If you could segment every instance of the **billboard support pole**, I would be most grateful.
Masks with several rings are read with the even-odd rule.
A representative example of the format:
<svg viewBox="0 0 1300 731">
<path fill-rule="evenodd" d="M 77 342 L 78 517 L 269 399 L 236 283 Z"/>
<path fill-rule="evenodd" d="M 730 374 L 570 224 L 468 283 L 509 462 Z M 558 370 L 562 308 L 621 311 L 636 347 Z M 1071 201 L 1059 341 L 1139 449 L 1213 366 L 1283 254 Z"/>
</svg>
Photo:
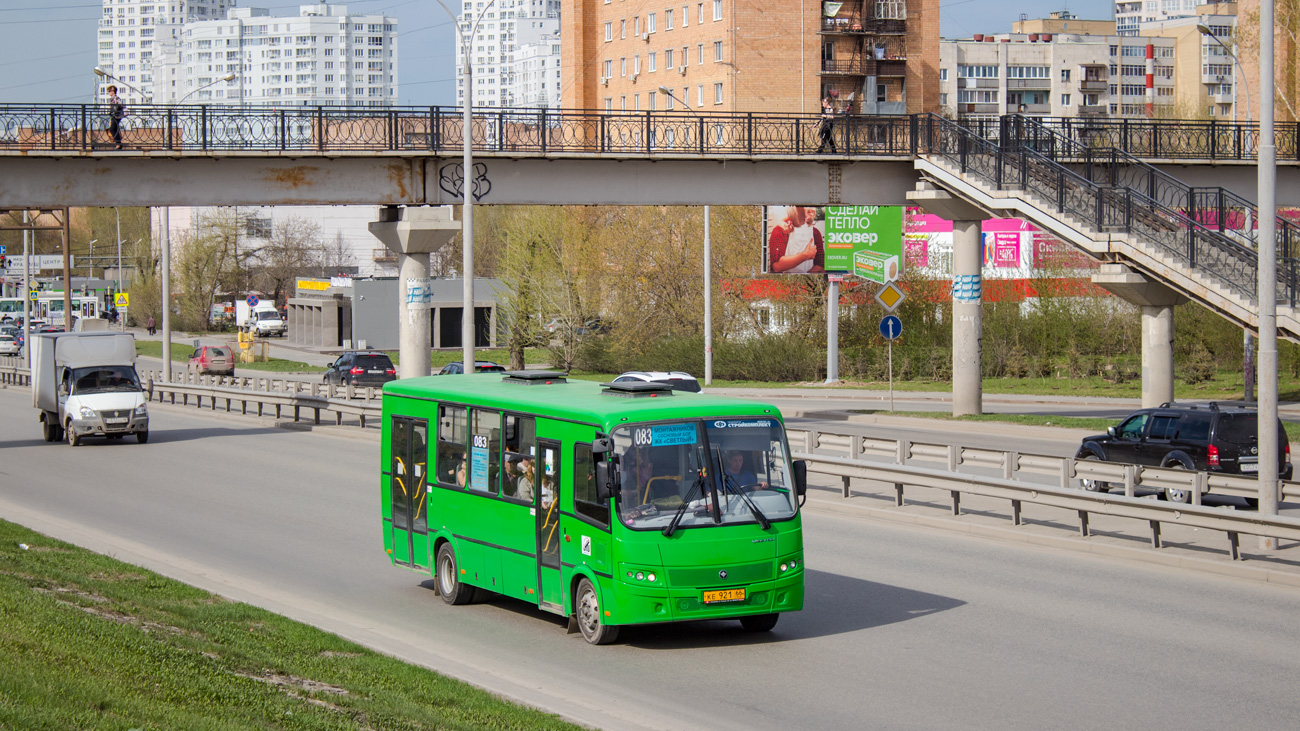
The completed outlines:
<svg viewBox="0 0 1300 731">
<path fill-rule="evenodd" d="M 833 384 L 839 382 L 838 371 L 838 330 L 839 308 L 839 283 L 836 278 L 828 277 L 827 296 L 827 373 L 826 384 Z"/>
</svg>

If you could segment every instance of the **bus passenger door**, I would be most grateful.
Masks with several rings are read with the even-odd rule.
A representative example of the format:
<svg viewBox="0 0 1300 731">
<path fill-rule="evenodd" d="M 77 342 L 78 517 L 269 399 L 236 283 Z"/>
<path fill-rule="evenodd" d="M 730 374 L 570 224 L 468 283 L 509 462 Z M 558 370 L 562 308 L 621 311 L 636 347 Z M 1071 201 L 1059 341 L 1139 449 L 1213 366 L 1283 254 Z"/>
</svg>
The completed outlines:
<svg viewBox="0 0 1300 731">
<path fill-rule="evenodd" d="M 391 428 L 391 478 L 393 545 L 394 560 L 399 564 L 421 568 L 429 568 L 427 492 L 428 421 L 393 416 Z"/>
<path fill-rule="evenodd" d="M 560 567 L 560 543 L 563 538 L 559 524 L 560 520 L 561 452 L 559 442 L 539 440 L 538 489 L 534 490 L 537 520 L 537 540 L 539 605 L 543 608 L 562 612 L 563 600 L 563 588 Z"/>
</svg>

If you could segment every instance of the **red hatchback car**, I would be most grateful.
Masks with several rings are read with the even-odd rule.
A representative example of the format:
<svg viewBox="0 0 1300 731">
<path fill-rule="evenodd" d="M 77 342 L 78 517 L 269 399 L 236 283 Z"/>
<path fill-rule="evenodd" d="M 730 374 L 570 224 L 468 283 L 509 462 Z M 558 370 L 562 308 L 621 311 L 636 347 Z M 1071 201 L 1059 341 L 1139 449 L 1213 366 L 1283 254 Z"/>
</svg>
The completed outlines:
<svg viewBox="0 0 1300 731">
<path fill-rule="evenodd" d="M 201 346 L 195 350 L 188 363 L 188 368 L 191 373 L 225 375 L 234 375 L 234 358 L 231 348 L 223 346 Z"/>
</svg>

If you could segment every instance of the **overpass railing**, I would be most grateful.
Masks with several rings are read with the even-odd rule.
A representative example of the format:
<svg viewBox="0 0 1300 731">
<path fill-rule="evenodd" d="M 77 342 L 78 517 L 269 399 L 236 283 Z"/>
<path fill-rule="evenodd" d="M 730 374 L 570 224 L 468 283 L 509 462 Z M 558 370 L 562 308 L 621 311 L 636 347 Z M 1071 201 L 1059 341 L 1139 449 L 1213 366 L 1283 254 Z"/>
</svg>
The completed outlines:
<svg viewBox="0 0 1300 731">
<path fill-rule="evenodd" d="M 983 138 L 971 130 L 943 118 L 933 117 L 926 128 L 928 138 L 922 147 L 966 175 L 996 190 L 1020 190 L 1038 199 L 1041 204 L 1099 233 L 1109 231 L 1133 234 L 1156 247 L 1180 265 L 1217 281 L 1250 303 L 1255 300 L 1257 288 L 1257 257 L 1253 249 L 1189 217 L 1186 211 L 1173 208 L 1131 187 L 1095 182 L 1030 147 L 999 144 Z M 1296 303 L 1295 264 L 1285 267 L 1279 263 L 1278 301 Z"/>
<path fill-rule="evenodd" d="M 1072 165 L 1088 180 L 1104 185 L 1121 186 L 1137 191 L 1171 209 L 1182 212 L 1197 223 L 1211 228 L 1258 251 L 1258 209 L 1254 203 L 1222 187 L 1199 187 L 1191 186 L 1121 149 L 1085 146 L 1038 119 L 1021 115 L 1003 116 L 999 138 L 1002 145 L 1017 145 L 1030 148 L 1057 162 Z M 1276 216 L 1275 247 L 1278 265 L 1279 290 L 1285 287 L 1294 292 L 1297 275 L 1297 249 L 1300 245 L 1300 225 L 1280 215 Z M 1294 305 L 1294 300 L 1282 299 L 1286 303 Z"/>
<path fill-rule="evenodd" d="M 1155 119 L 1065 118 L 1035 117 L 1041 125 L 1085 146 L 1096 148 L 1119 148 L 1141 158 L 1172 160 L 1212 160 L 1217 161 L 1252 160 L 1257 157 L 1260 137 L 1259 123 L 1250 122 Z M 1300 160 L 1300 123 L 1279 121 L 1274 124 L 1276 153 L 1279 161 Z M 972 120 L 971 128 L 987 138 L 996 139 L 1001 131 L 999 119 Z"/>
<path fill-rule="evenodd" d="M 460 107 L 261 107 L 213 105 L 132 105 L 121 125 L 125 148 L 146 151 L 317 152 L 386 151 L 453 153 L 461 151 L 466 131 Z M 802 155 L 817 154 L 819 116 L 811 114 L 700 112 L 691 110 L 623 111 L 487 108 L 474 110 L 469 133 L 476 152 L 565 153 Z M 113 149 L 106 107 L 91 105 L 0 105 L 0 148 L 60 151 L 96 151 Z M 859 155 L 914 156 L 918 116 L 875 116 L 843 115 L 836 118 L 835 133 L 839 156 Z"/>
</svg>

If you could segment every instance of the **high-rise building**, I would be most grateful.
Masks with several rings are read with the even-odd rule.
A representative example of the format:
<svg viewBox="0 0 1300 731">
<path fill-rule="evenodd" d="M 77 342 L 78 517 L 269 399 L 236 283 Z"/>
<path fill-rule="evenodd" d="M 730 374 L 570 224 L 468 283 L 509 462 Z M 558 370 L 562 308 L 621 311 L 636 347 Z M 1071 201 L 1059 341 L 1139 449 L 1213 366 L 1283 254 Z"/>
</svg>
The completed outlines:
<svg viewBox="0 0 1300 731">
<path fill-rule="evenodd" d="M 1175 44 L 1176 116 L 1183 118 L 1239 119 L 1245 121 L 1248 113 L 1244 97 L 1249 94 L 1249 86 L 1257 86 L 1258 79 L 1243 79 L 1234 57 L 1236 44 L 1237 8 L 1235 2 L 1198 5 L 1196 13 L 1182 17 L 1141 23 L 1139 27 L 1141 36 L 1171 38 Z M 1200 31 L 1203 26 L 1209 34 Z"/>
<path fill-rule="evenodd" d="M 521 102 L 527 92 L 514 84 L 519 80 L 516 53 L 522 44 L 539 44 L 542 37 L 559 35 L 560 0 L 500 0 L 488 9 L 486 0 L 465 0 L 458 23 L 456 62 L 457 84 L 457 105 L 464 104 L 464 80 L 465 43 L 469 42 L 472 48 L 470 55 L 474 89 L 472 105 L 491 107 L 528 106 L 541 107 L 547 104 Z M 529 59 L 537 60 L 551 52 L 549 47 L 538 46 L 529 49 Z"/>
<path fill-rule="evenodd" d="M 1140 24 L 1156 22 L 1202 14 L 1201 6 L 1208 4 L 1219 4 L 1228 5 L 1235 4 L 1235 0 L 1178 0 L 1115 0 L 1114 8 L 1118 34 L 1122 36 L 1135 36 L 1141 34 Z"/>
<path fill-rule="evenodd" d="M 558 19 L 548 19 L 548 28 L 520 28 L 518 32 L 519 40 L 512 54 L 508 72 L 506 102 L 509 107 L 559 108 L 561 88 L 561 43 L 558 33 Z M 547 29 L 552 32 L 543 35 Z"/>
<path fill-rule="evenodd" d="M 234 7 L 236 0 L 103 0 L 101 17 L 97 33 L 98 51 L 98 67 L 125 83 L 117 84 L 120 95 L 130 103 L 146 102 L 155 96 L 154 61 L 170 52 L 174 54 L 184 25 L 189 22 L 223 17 L 228 9 Z M 105 89 L 113 80 L 101 76 L 96 95 L 101 100 L 107 97 Z"/>
<path fill-rule="evenodd" d="M 1045 33 L 1014 33 L 990 35 L 978 34 L 969 39 L 945 40 L 940 44 L 940 100 L 944 110 L 960 117 L 994 117 L 1010 113 L 1057 117 L 1116 116 L 1124 117 L 1169 116 L 1175 108 L 1175 40 L 1171 38 Z"/>
<path fill-rule="evenodd" d="M 839 108 L 853 113 L 880 114 L 938 111 L 939 0 L 845 0 L 841 2 L 779 2 L 747 4 L 731 0 L 695 0 L 659 5 L 638 4 L 619 0 L 563 0 L 561 9 L 562 37 L 562 107 L 617 111 L 680 108 L 681 103 L 698 110 L 812 113 L 820 110 L 819 100 L 830 90 L 838 92 Z M 673 95 L 664 95 L 659 87 L 667 87 Z"/>
<path fill-rule="evenodd" d="M 220 103 L 285 106 L 297 105 L 390 107 L 397 98 L 398 69 L 396 19 L 378 14 L 350 14 L 345 4 L 301 5 L 298 16 L 273 16 L 264 8 L 239 8 L 230 10 L 225 18 L 185 23 L 176 55 L 161 64 L 155 102 Z M 221 82 L 222 77 L 234 72 L 235 78 Z"/>
</svg>

